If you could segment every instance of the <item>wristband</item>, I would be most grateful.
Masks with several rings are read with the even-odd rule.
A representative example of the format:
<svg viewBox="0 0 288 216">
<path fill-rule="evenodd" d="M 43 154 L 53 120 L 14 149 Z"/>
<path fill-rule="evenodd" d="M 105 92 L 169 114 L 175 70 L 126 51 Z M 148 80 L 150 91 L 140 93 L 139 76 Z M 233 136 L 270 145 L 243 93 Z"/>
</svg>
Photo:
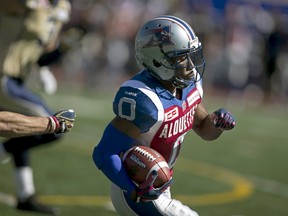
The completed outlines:
<svg viewBox="0 0 288 216">
<path fill-rule="evenodd" d="M 60 124 L 58 120 L 55 116 L 52 116 L 48 117 L 50 121 L 50 123 L 51 131 L 49 132 L 53 133 L 57 131 L 58 131 L 59 127 L 60 129 Z"/>
</svg>

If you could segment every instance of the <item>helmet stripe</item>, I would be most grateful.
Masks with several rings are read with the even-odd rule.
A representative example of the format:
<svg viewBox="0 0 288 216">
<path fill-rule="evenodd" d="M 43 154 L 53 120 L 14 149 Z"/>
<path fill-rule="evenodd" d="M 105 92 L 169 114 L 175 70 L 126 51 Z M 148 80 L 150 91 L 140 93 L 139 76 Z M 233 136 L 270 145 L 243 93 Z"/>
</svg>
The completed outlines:
<svg viewBox="0 0 288 216">
<path fill-rule="evenodd" d="M 173 21 L 178 23 L 180 25 L 184 27 L 184 29 L 186 29 L 188 31 L 192 41 L 193 40 L 196 38 L 196 37 L 194 32 L 190 26 L 191 25 L 189 25 L 184 21 L 176 17 L 168 15 L 163 15 L 165 16 L 160 16 L 156 18 L 167 18 L 173 20 Z"/>
</svg>

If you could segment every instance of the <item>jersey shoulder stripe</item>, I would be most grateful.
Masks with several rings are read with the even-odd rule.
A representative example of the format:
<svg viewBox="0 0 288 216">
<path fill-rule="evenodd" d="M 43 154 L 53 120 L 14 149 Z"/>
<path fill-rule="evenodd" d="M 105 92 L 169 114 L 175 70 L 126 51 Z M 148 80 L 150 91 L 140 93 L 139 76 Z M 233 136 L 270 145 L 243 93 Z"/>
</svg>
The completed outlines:
<svg viewBox="0 0 288 216">
<path fill-rule="evenodd" d="M 118 91 L 115 97 L 113 104 L 113 110 L 115 114 L 130 121 L 136 125 L 142 132 L 146 132 L 157 122 L 163 120 L 164 109 L 160 100 L 156 93 L 148 86 L 142 82 L 137 80 L 129 80 L 124 82 Z"/>
<path fill-rule="evenodd" d="M 152 89 L 142 82 L 137 80 L 128 80 L 121 86 L 128 86 L 133 87 L 138 89 L 142 92 L 153 101 L 158 110 L 163 110 L 163 107 L 161 102 L 159 98 L 155 92 Z"/>
</svg>

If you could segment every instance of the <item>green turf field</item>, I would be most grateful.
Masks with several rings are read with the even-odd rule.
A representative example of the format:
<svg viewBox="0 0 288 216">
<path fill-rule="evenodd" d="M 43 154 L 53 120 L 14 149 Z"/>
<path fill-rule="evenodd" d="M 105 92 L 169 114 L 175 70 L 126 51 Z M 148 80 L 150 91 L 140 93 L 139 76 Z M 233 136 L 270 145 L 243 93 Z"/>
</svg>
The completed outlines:
<svg viewBox="0 0 288 216">
<path fill-rule="evenodd" d="M 252 106 L 250 101 L 245 101 L 239 95 L 228 103 L 224 98 L 220 98 L 207 94 L 205 100 L 211 112 L 222 105 L 229 108 L 237 118 L 238 124 L 234 131 L 226 132 L 218 141 L 208 142 L 202 141 L 192 133 L 186 136 L 181 156 L 175 167 L 174 184 L 172 188 L 173 195 L 195 210 L 202 216 L 283 216 L 288 215 L 288 176 L 287 172 L 288 156 L 288 129 L 287 122 L 288 118 L 287 111 L 283 106 Z M 111 102 L 112 98 L 109 94 L 104 96 L 61 93 L 46 99 L 56 109 L 73 107 L 77 112 L 77 120 L 73 129 L 63 140 L 48 147 L 39 148 L 31 152 L 32 164 L 34 169 L 37 191 L 43 202 L 58 206 L 61 210 L 63 216 L 111 216 L 116 214 L 112 209 L 109 200 L 109 183 L 103 175 L 95 167 L 91 158 L 92 149 L 99 140 L 105 125 L 112 116 Z M 0 216 L 36 216 L 37 214 L 19 212 L 9 206 L 13 201 L 14 188 L 12 167 L 11 162 L 0 166 Z"/>
</svg>

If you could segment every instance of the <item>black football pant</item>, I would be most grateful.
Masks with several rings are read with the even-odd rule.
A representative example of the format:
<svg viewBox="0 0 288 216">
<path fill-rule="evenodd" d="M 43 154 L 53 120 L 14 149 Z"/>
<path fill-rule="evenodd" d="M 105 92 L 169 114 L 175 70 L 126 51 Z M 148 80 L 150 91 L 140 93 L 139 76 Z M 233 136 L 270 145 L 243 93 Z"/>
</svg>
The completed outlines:
<svg viewBox="0 0 288 216">
<path fill-rule="evenodd" d="M 29 165 L 29 159 L 28 152 L 29 154 L 29 149 L 39 146 L 45 145 L 54 141 L 59 140 L 62 136 L 63 135 L 53 134 L 47 134 L 43 135 L 31 136 L 15 138 L 10 139 L 3 143 L 5 150 L 13 156 L 14 162 L 16 167 L 27 166 Z"/>
</svg>

